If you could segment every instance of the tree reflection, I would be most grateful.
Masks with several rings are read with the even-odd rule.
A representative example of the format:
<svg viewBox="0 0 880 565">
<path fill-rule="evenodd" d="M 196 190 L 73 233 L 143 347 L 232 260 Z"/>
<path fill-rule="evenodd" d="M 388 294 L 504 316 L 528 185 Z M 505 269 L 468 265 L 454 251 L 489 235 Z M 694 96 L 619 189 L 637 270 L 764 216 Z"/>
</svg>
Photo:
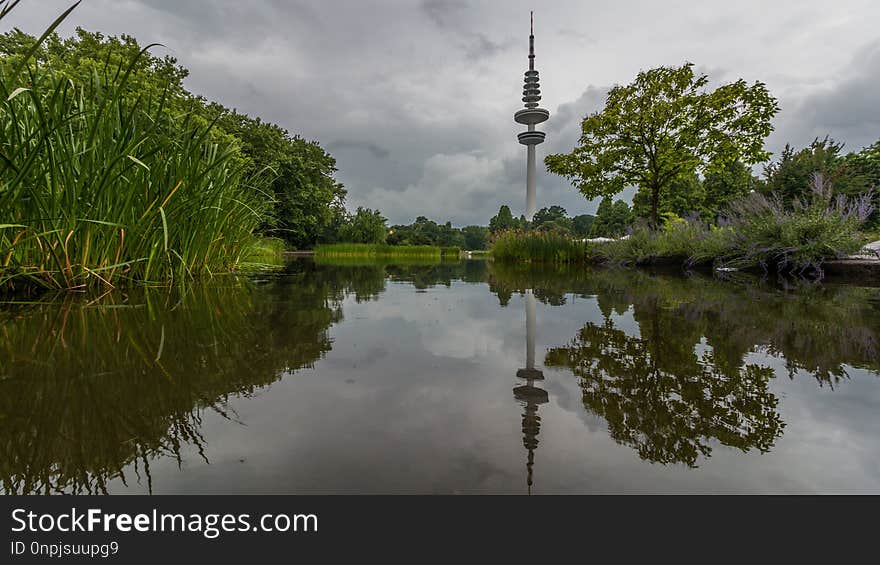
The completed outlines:
<svg viewBox="0 0 880 565">
<path fill-rule="evenodd" d="M 608 323 L 601 325 L 588 323 L 568 346 L 549 350 L 545 360 L 547 367 L 567 367 L 580 379 L 584 406 L 605 419 L 612 439 L 636 449 L 642 458 L 657 463 L 681 463 L 696 467 L 699 456 L 710 456 L 712 441 L 743 450 L 769 451 L 782 431 L 783 424 L 776 410 L 778 400 L 768 389 L 768 380 L 773 377 L 772 368 L 749 364 L 739 369 L 725 371 L 716 363 L 712 351 L 707 351 L 698 357 L 694 352 L 693 342 L 667 323 L 655 325 L 645 339 L 632 337 Z"/>
<path fill-rule="evenodd" d="M 105 493 L 111 479 L 131 480 L 123 470 L 128 467 L 151 491 L 150 460 L 166 455 L 181 461 L 182 449 L 189 444 L 205 457 L 205 443 L 200 431 L 203 415 L 209 410 L 235 420 L 227 401 L 234 396 L 248 396 L 290 373 L 311 366 L 332 348 L 328 328 L 342 319 L 341 300 L 350 294 L 364 300 L 377 296 L 384 286 L 384 271 L 367 268 L 319 269 L 307 262 L 295 262 L 282 274 L 270 274 L 253 282 L 231 277 L 177 291 L 137 289 L 84 300 L 65 295 L 34 305 L 7 307 L 0 316 L 0 480 L 5 493 Z"/>
<path fill-rule="evenodd" d="M 785 361 L 788 376 L 794 378 L 801 373 L 812 375 L 821 386 L 832 386 L 849 376 L 848 367 L 857 367 L 880 373 L 880 289 L 851 286 L 819 285 L 780 288 L 755 277 L 740 273 L 733 281 L 720 281 L 708 276 L 656 275 L 633 269 L 603 269 L 591 270 L 549 265 L 506 265 L 491 262 L 488 277 L 490 288 L 504 305 L 511 295 L 532 287 L 538 300 L 548 304 L 559 304 L 574 297 L 595 299 L 604 319 L 632 310 L 641 330 L 650 332 L 655 316 L 667 314 L 675 320 L 673 327 L 678 332 L 689 332 L 693 345 L 703 338 L 713 351 L 716 363 L 738 368 L 750 352 L 763 352 Z M 676 347 L 658 343 L 657 347 Z"/>
<path fill-rule="evenodd" d="M 548 350 L 544 365 L 570 369 L 580 380 L 585 408 L 606 419 L 613 439 L 636 449 L 641 457 L 654 462 L 697 465 L 701 457 L 709 457 L 714 443 L 760 453 L 770 450 L 785 427 L 777 411 L 778 400 L 768 387 L 771 377 L 811 374 L 821 386 L 835 387 L 855 367 L 880 372 L 878 289 L 827 285 L 781 288 L 750 276 L 739 276 L 733 281 L 719 281 L 710 277 L 657 275 L 640 270 L 590 270 L 541 265 L 506 265 L 495 263 L 489 265 L 489 286 L 504 305 L 511 295 L 534 287 L 535 298 L 553 306 L 577 298 L 594 299 L 600 321 L 588 322 L 569 345 Z M 749 361 L 753 353 L 782 359 L 785 369 L 776 373 L 772 368 Z M 635 325 L 629 326 L 625 315 L 631 315 Z"/>
</svg>

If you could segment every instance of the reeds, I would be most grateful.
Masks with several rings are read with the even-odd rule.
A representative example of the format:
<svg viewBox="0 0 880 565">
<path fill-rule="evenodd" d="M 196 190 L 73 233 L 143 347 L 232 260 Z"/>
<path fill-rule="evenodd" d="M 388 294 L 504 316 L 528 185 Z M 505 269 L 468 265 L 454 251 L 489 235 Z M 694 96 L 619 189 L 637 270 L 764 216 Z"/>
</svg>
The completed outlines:
<svg viewBox="0 0 880 565">
<path fill-rule="evenodd" d="M 539 262 L 554 263 L 573 263 L 585 261 L 586 248 L 584 243 L 574 239 L 570 235 L 549 231 L 532 231 L 510 230 L 498 234 L 492 244 L 491 250 L 494 258 L 499 261 Z"/>
<path fill-rule="evenodd" d="M 166 94 L 147 99 L 127 85 L 138 58 L 121 67 L 106 66 L 81 85 L 47 67 L 25 59 L 0 61 L 0 239 L 0 289 L 22 286 L 67 289 L 96 285 L 112 286 L 123 280 L 162 284 L 235 268 L 254 240 L 252 233 L 261 220 L 266 199 L 257 198 L 259 187 L 246 187 L 238 149 L 213 142 L 211 127 L 192 113 L 172 114 Z M 7 16 L 10 7 L 4 1 L 0 17 Z M 69 9 L 47 32 L 59 24 Z"/>
<path fill-rule="evenodd" d="M 450 255 L 443 250 L 455 249 L 455 257 L 458 257 L 458 248 L 443 248 L 435 246 L 402 246 L 382 244 L 371 244 L 340 243 L 336 244 L 317 245 L 314 250 L 315 257 L 353 257 L 398 258 L 439 258 Z"/>
</svg>

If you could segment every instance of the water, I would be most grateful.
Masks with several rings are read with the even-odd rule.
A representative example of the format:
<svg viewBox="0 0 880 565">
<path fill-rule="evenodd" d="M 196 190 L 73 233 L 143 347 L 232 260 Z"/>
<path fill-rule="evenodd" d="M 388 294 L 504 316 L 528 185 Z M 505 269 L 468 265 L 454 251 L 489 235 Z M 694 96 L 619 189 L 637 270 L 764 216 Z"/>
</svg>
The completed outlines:
<svg viewBox="0 0 880 565">
<path fill-rule="evenodd" d="M 181 291 L 134 291 L 84 297 L 45 297 L 33 304 L 5 305 L 0 313 L 0 475 L 4 492 L 214 493 L 337 493 L 880 492 L 880 289 L 829 285 L 782 288 L 742 276 L 724 283 L 702 276 L 653 275 L 633 270 L 570 271 L 512 268 L 480 261 L 408 265 L 322 265 L 296 259 L 282 273 L 220 280 Z"/>
</svg>

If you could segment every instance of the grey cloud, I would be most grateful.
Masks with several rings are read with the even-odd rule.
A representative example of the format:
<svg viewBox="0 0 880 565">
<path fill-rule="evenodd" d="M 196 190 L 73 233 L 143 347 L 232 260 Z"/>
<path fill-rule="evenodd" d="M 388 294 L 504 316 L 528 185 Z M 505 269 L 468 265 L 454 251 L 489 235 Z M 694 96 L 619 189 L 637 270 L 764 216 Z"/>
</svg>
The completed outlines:
<svg viewBox="0 0 880 565">
<path fill-rule="evenodd" d="M 502 44 L 491 40 L 483 34 L 472 34 L 469 38 L 464 47 L 466 55 L 468 59 L 480 59 L 494 55 L 502 51 L 506 47 Z"/>
<path fill-rule="evenodd" d="M 870 0 L 851 0 L 835 19 L 818 17 L 827 6 L 818 0 L 799 2 L 797 8 L 756 1 L 704 8 L 695 2 L 674 10 L 660 4 L 621 0 L 612 4 L 578 0 L 550 0 L 538 6 L 524 0 L 497 2 L 374 0 L 370 1 L 208 0 L 90 0 L 79 6 L 60 30 L 67 35 L 77 26 L 112 34 L 128 33 L 145 43 L 160 41 L 191 72 L 185 84 L 193 91 L 322 143 L 337 158 L 339 179 L 349 190 L 349 206 L 379 206 L 392 223 L 408 221 L 421 214 L 456 224 L 484 223 L 506 202 L 518 216 L 524 208 L 525 149 L 515 141 L 519 127 L 511 116 L 521 105 L 522 74 L 527 64 L 528 11 L 535 7 L 538 59 L 545 105 L 552 113 L 538 156 L 570 151 L 577 141 L 582 117 L 603 107 L 607 85 L 629 82 L 639 69 L 692 60 L 714 80 L 765 80 L 783 108 L 767 148 L 777 152 L 787 140 L 799 145 L 827 132 L 855 148 L 880 138 L 880 124 L 871 96 L 880 90 L 875 21 L 880 7 Z M 588 202 L 563 179 L 542 171 L 538 177 L 538 207 L 560 204 L 572 214 L 595 210 L 596 202 Z M 37 34 L 72 0 L 23 0 L 10 23 Z M 761 19 L 747 17 L 760 10 Z"/>
<path fill-rule="evenodd" d="M 771 146 L 778 152 L 785 143 L 792 143 L 795 147 L 807 145 L 813 138 L 828 135 L 846 143 L 846 150 L 857 150 L 880 139 L 880 112 L 878 108 L 878 93 L 880 89 L 880 40 L 867 45 L 854 56 L 851 63 L 829 87 L 823 88 L 786 107 L 784 103 L 777 125 L 777 130 L 770 139 Z"/>
<path fill-rule="evenodd" d="M 432 22 L 438 27 L 443 28 L 447 28 L 457 21 L 457 15 L 461 13 L 466 7 L 465 3 L 460 0 L 425 0 L 421 3 L 420 8 L 428 18 Z"/>
<path fill-rule="evenodd" d="M 377 159 L 387 159 L 391 153 L 388 150 L 376 144 L 371 142 L 352 140 L 338 140 L 330 143 L 327 146 L 328 151 L 349 150 L 362 150 L 367 152 Z"/>
</svg>

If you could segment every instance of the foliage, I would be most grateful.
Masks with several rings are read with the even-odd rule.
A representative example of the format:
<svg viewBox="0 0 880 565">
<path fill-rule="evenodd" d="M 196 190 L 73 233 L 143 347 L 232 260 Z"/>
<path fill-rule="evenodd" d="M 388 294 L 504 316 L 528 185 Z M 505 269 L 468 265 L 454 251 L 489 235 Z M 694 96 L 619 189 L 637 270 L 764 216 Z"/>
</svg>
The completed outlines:
<svg viewBox="0 0 880 565">
<path fill-rule="evenodd" d="M 588 214 L 582 214 L 572 218 L 572 232 L 576 237 L 585 238 L 589 236 L 593 224 L 596 218 L 596 216 Z"/>
<path fill-rule="evenodd" d="M 695 75 L 692 63 L 678 67 L 660 67 L 639 73 L 632 84 L 616 86 L 609 91 L 604 111 L 587 116 L 582 123 L 582 134 L 578 144 L 571 153 L 546 156 L 545 163 L 550 171 L 568 178 L 587 197 L 612 196 L 630 185 L 638 186 L 650 195 L 652 226 L 659 226 L 661 196 L 668 191 L 673 180 L 683 175 L 714 170 L 733 160 L 751 164 L 765 160 L 769 155 L 763 148 L 763 140 L 772 130 L 771 119 L 779 109 L 763 83 L 757 82 L 749 86 L 742 80 L 709 91 L 707 75 Z"/>
<path fill-rule="evenodd" d="M 212 124 L 198 121 L 191 113 L 176 114 L 169 107 L 166 96 L 130 97 L 133 70 L 143 64 L 140 58 L 119 60 L 120 66 L 107 66 L 93 73 L 85 83 L 78 83 L 49 65 L 33 64 L 25 57 L 5 57 L 0 64 L 0 145 L 2 149 L 0 201 L 4 224 L 0 225 L 0 284 L 24 283 L 51 288 L 74 288 L 92 284 L 111 285 L 120 279 L 155 282 L 187 280 L 192 277 L 235 268 L 253 242 L 252 232 L 261 222 L 268 202 L 256 196 L 266 179 L 254 175 L 247 180 L 236 146 L 214 140 Z"/>
<path fill-rule="evenodd" d="M 342 208 L 346 192 L 341 184 L 335 181 L 336 161 L 317 142 L 305 140 L 276 125 L 229 110 L 213 102 L 204 111 L 222 130 L 240 140 L 242 154 L 247 158 L 247 172 L 252 175 L 268 169 L 272 172 L 272 182 L 266 195 L 274 205 L 259 229 L 263 232 L 279 237 L 295 248 L 309 248 L 316 243 L 321 233 L 333 223 L 337 208 Z"/>
<path fill-rule="evenodd" d="M 704 200 L 700 216 L 707 221 L 715 222 L 719 216 L 732 202 L 745 196 L 754 190 L 758 191 L 763 190 L 763 183 L 751 173 L 750 169 L 740 161 L 731 161 L 722 167 L 707 172 L 702 182 L 704 195 Z M 682 217 L 687 214 L 678 214 Z"/>
<path fill-rule="evenodd" d="M 731 228 L 708 227 L 697 220 L 686 220 L 679 218 L 672 218 L 665 222 L 662 229 L 652 230 L 643 226 L 633 230 L 626 239 L 608 242 L 590 244 L 588 255 L 595 261 L 605 261 L 613 263 L 642 265 L 671 260 L 686 267 L 702 263 L 710 263 L 716 258 L 729 252 L 733 235 Z"/>
<path fill-rule="evenodd" d="M 734 232 L 732 247 L 721 262 L 736 267 L 759 265 L 763 267 L 774 266 L 781 270 L 793 270 L 799 272 L 811 270 L 821 273 L 821 262 L 827 258 L 837 258 L 857 252 L 863 246 L 859 230 L 872 212 L 871 193 L 852 198 L 839 194 L 834 197 L 831 183 L 816 172 L 811 183 L 812 193 L 808 199 L 799 198 L 788 204 L 777 195 L 766 196 L 756 193 L 731 205 L 726 215 L 726 222 Z"/>
<path fill-rule="evenodd" d="M 462 228 L 461 230 L 464 240 L 463 248 L 465 249 L 474 251 L 487 249 L 489 237 L 489 228 L 481 226 L 472 225 Z"/>
<path fill-rule="evenodd" d="M 872 193 L 874 210 L 869 223 L 875 227 L 880 222 L 880 189 L 880 141 L 860 151 L 842 155 L 844 144 L 827 137 L 821 140 L 817 138 L 807 147 L 796 152 L 789 144 L 784 148 L 778 161 L 771 163 L 764 168 L 766 184 L 758 189 L 764 194 L 777 194 L 786 206 L 793 206 L 796 201 L 810 197 L 812 176 L 818 173 L 834 184 L 835 192 L 852 197 L 859 197 L 868 193 Z"/>
<path fill-rule="evenodd" d="M 258 199 L 264 212 L 256 230 L 282 238 L 293 247 L 310 247 L 334 220 L 334 209 L 341 207 L 346 191 L 333 177 L 336 170 L 335 160 L 318 145 L 291 134 L 279 126 L 237 112 L 190 93 L 182 84 L 188 73 L 172 56 L 159 57 L 143 51 L 135 38 L 125 35 L 114 37 L 78 28 L 72 37 L 63 38 L 54 33 L 48 34 L 42 43 L 17 29 L 0 35 L 0 49 L 5 65 L 17 64 L 35 47 L 31 61 L 42 74 L 53 74 L 59 82 L 69 78 L 78 89 L 85 89 L 85 98 L 99 94 L 90 91 L 97 76 L 103 84 L 114 83 L 117 98 L 129 109 L 139 100 L 144 104 L 164 104 L 162 112 L 180 122 L 185 120 L 189 127 L 207 131 L 206 140 L 234 150 L 227 159 L 231 168 L 241 169 L 241 185 L 249 191 L 248 200 Z M 128 74 L 124 84 L 117 80 L 124 72 Z"/>
<path fill-rule="evenodd" d="M 336 244 L 316 245 L 314 252 L 316 257 L 420 257 L 439 258 L 444 254 L 440 247 L 432 246 L 413 246 L 378 244 L 348 243 L 340 243 Z"/>
<path fill-rule="evenodd" d="M 817 138 L 806 148 L 796 151 L 787 143 L 778 161 L 770 163 L 764 167 L 765 184 L 760 192 L 767 194 L 776 194 L 784 203 L 792 203 L 809 193 L 811 179 L 814 174 L 819 173 L 826 179 L 836 181 L 844 172 L 841 154 L 844 145 L 828 137 L 821 140 Z"/>
<path fill-rule="evenodd" d="M 458 246 L 445 246 L 440 248 L 441 257 L 446 258 L 456 259 L 460 256 L 461 250 Z"/>
<path fill-rule="evenodd" d="M 386 220 L 378 210 L 373 210 L 368 208 L 358 207 L 355 213 L 343 224 L 339 230 L 339 241 L 344 242 L 367 244 L 384 244 L 387 236 Z"/>
<path fill-rule="evenodd" d="M 542 208 L 536 212 L 534 218 L 532 218 L 532 229 L 539 229 L 546 224 L 552 224 L 561 220 L 566 221 L 570 224 L 571 222 L 568 218 L 568 214 L 562 206 L 551 206 L 548 208 Z"/>
<path fill-rule="evenodd" d="M 254 243 L 249 248 L 242 258 L 241 268 L 244 270 L 261 271 L 268 269 L 274 270 L 280 268 L 283 264 L 283 255 L 286 248 L 285 241 L 279 238 L 265 237 L 260 237 L 255 239 Z"/>
<path fill-rule="evenodd" d="M 510 208 L 506 205 L 502 205 L 500 208 L 498 213 L 490 219 L 489 226 L 489 231 L 493 234 L 512 229 L 518 229 L 524 227 L 520 221 L 513 217 Z"/>
<path fill-rule="evenodd" d="M 451 221 L 444 224 L 439 224 L 423 216 L 418 216 L 412 225 L 395 225 L 390 228 L 388 238 L 388 243 L 396 245 L 420 245 L 453 246 L 464 247 L 466 244 L 464 235 L 462 231 L 452 226 Z"/>
<path fill-rule="evenodd" d="M 670 181 L 667 191 L 661 194 L 659 205 L 659 215 L 661 219 L 667 216 L 674 215 L 679 217 L 698 216 L 702 214 L 706 199 L 705 189 L 701 180 L 695 173 L 689 172 L 678 176 Z M 633 197 L 632 213 L 634 218 L 651 220 L 651 193 L 645 187 L 641 187 Z"/>
<path fill-rule="evenodd" d="M 619 200 L 612 203 L 611 197 L 604 197 L 600 203 L 595 219 L 592 223 L 590 237 L 618 237 L 623 235 L 632 222 L 632 212 L 626 202 Z"/>
<path fill-rule="evenodd" d="M 580 262 L 584 260 L 584 244 L 573 239 L 567 234 L 551 231 L 531 231 L 509 230 L 496 235 L 492 245 L 492 254 L 497 261 L 542 262 L 559 263 Z"/>
<path fill-rule="evenodd" d="M 778 196 L 753 193 L 730 204 L 720 226 L 708 225 L 698 220 L 671 219 L 662 230 L 635 229 L 625 240 L 590 245 L 588 257 L 620 263 L 647 264 L 661 259 L 674 260 L 685 265 L 713 262 L 717 267 L 749 268 L 758 267 L 802 274 L 822 275 L 821 264 L 825 261 L 857 252 L 863 243 L 859 229 L 871 212 L 870 194 L 855 198 L 832 194 L 831 183 L 816 174 L 812 182 L 813 194 L 809 200 L 798 200 L 791 206 L 786 206 Z"/>
</svg>

